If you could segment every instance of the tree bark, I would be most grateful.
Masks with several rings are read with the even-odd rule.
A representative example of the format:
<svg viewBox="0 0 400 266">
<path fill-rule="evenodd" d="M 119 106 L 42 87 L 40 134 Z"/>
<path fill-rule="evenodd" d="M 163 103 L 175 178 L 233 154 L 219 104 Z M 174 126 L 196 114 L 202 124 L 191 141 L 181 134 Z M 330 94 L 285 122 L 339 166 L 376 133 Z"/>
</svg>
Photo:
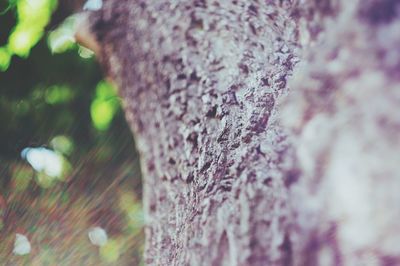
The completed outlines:
<svg viewBox="0 0 400 266">
<path fill-rule="evenodd" d="M 400 265 L 399 199 L 400 177 L 398 173 L 399 151 L 400 107 L 400 39 L 399 0 L 370 0 L 366 1 L 326 0 L 209 1 L 205 0 L 171 1 L 105 0 L 102 9 L 90 15 L 91 28 L 101 47 L 99 56 L 106 73 L 118 84 L 124 103 L 127 121 L 131 125 L 140 154 L 144 181 L 144 198 L 146 217 L 146 241 L 145 262 L 150 265 Z"/>
</svg>

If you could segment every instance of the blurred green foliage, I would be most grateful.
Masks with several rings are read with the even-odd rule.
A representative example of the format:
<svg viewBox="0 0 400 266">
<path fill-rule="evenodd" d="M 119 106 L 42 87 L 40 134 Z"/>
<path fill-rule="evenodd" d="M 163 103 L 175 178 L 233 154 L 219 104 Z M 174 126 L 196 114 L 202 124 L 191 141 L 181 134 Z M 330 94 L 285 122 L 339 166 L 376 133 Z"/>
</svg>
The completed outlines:
<svg viewBox="0 0 400 266">
<path fill-rule="evenodd" d="M 114 88 L 109 84 L 105 82 L 100 82 L 96 88 L 96 95 L 91 105 L 91 115 L 94 126 L 99 130 L 104 130 L 108 129 L 116 112 L 119 110 L 119 102 L 116 96 L 116 92 Z"/>
<path fill-rule="evenodd" d="M 100 143 L 112 142 L 114 137 L 119 136 L 120 128 L 124 128 L 125 135 L 118 138 L 131 139 L 124 120 L 116 90 L 109 84 L 102 80 L 101 74 L 91 51 L 79 46 L 72 41 L 74 17 L 70 17 L 55 27 L 48 29 L 46 26 L 57 6 L 57 0 L 9 0 L 6 5 L 3 1 L 0 7 L 4 14 L 0 16 L 0 68 L 4 72 L 0 72 L 0 121 L 3 126 L 0 132 L 0 159 L 18 158 L 23 147 L 45 145 L 56 135 L 65 135 L 71 137 L 73 143 L 80 148 L 78 152 L 86 152 Z M 114 136 L 114 131 L 109 127 L 117 128 L 118 134 Z"/>
<path fill-rule="evenodd" d="M 29 54 L 31 49 L 40 39 L 44 33 L 44 29 L 49 22 L 52 14 L 57 5 L 57 0 L 9 0 L 7 6 L 4 11 L 16 9 L 17 21 L 9 36 L 7 44 L 1 48 L 0 57 L 0 70 L 4 71 L 4 70 L 8 69 L 11 59 L 14 54 L 23 57 L 27 57 Z"/>
<path fill-rule="evenodd" d="M 0 247 L 0 260 L 8 265 L 21 265 L 26 261 L 34 261 L 32 265 L 42 265 L 46 261 L 61 260 L 68 265 L 89 265 L 125 261 L 138 265 L 141 256 L 142 230 L 141 184 L 139 164 L 132 137 L 123 115 L 116 89 L 104 80 L 91 51 L 74 43 L 72 38 L 74 17 L 64 20 L 69 14 L 68 5 L 56 0 L 0 0 L 0 213 L 0 242 L 6 243 Z M 81 232 L 94 225 L 100 225 L 110 232 L 110 242 L 92 255 L 86 255 L 94 248 L 86 238 L 72 239 L 63 232 Z M 35 257 L 21 258 L 10 256 L 16 229 L 25 231 L 34 246 L 41 246 Z M 42 244 L 58 237 L 62 240 L 52 241 L 60 244 L 52 245 L 51 252 Z M 61 257 L 63 253 L 74 254 L 75 261 L 71 256 Z"/>
</svg>

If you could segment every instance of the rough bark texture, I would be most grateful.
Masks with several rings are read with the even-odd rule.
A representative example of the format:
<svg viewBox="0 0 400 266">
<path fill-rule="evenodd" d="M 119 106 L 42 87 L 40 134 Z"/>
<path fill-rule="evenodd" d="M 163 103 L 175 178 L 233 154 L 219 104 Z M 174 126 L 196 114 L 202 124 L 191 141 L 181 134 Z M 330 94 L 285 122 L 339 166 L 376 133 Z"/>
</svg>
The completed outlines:
<svg viewBox="0 0 400 266">
<path fill-rule="evenodd" d="M 399 154 L 400 104 L 400 37 L 399 0 L 350 1 L 346 0 L 260 1 L 160 0 L 156 1 L 106 0 L 102 9 L 91 16 L 92 27 L 102 47 L 101 59 L 108 75 L 116 82 L 125 101 L 126 117 L 133 130 L 141 157 L 144 176 L 144 199 L 147 216 L 146 263 L 152 265 L 400 265 L 400 177 L 398 173 Z"/>
</svg>

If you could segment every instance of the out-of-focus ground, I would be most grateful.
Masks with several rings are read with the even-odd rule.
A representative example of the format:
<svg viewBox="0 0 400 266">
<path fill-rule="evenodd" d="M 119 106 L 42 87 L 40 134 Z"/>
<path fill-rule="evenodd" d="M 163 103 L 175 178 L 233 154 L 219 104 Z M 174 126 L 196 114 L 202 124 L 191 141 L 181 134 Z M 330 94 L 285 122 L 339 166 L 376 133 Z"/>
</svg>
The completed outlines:
<svg viewBox="0 0 400 266">
<path fill-rule="evenodd" d="M 2 265 L 138 265 L 141 257 L 141 247 L 143 238 L 140 196 L 138 191 L 140 187 L 137 170 L 138 166 L 128 160 L 124 162 L 111 163 L 103 161 L 105 165 L 101 168 L 101 162 L 83 161 L 79 167 L 66 180 L 58 183 L 49 188 L 43 188 L 38 185 L 34 172 L 31 167 L 21 162 L 10 164 L 8 169 L 13 175 L 7 188 L 0 198 L 1 209 L 0 258 Z M 28 239 L 32 248 L 30 254 L 20 256 L 13 253 L 16 233 L 25 235 Z M 107 232 L 108 240 L 104 246 L 100 247 L 93 245 L 90 241 L 88 235 L 89 230 L 94 227 L 101 227 Z M 96 158 L 96 154 L 91 154 L 90 159 Z M 3 168 L 2 175 L 6 172 Z"/>
<path fill-rule="evenodd" d="M 11 0 L 0 2 L 0 265 L 140 265 L 143 241 L 140 168 L 132 137 L 124 118 L 115 88 L 104 80 L 92 52 L 74 43 L 71 36 L 74 19 L 70 18 L 63 22 L 71 12 L 79 7 L 81 1 L 64 1 L 59 3 L 55 0 Z M 100 247 L 89 238 L 89 233 L 94 227 L 99 227 L 106 232 L 106 240 Z M 27 242 L 17 243 L 17 234 L 26 237 Z"/>
</svg>

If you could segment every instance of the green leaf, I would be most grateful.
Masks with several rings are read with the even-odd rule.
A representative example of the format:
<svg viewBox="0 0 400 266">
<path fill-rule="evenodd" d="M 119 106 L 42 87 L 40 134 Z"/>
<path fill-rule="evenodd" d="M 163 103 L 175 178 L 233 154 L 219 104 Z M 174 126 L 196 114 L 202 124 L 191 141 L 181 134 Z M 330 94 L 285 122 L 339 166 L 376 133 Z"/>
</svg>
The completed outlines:
<svg viewBox="0 0 400 266">
<path fill-rule="evenodd" d="M 94 127 L 99 130 L 103 131 L 108 129 L 113 119 L 119 108 L 119 101 L 114 88 L 108 83 L 101 81 L 97 86 L 96 91 L 96 95 L 91 105 L 91 116 Z"/>
<path fill-rule="evenodd" d="M 8 68 L 9 67 L 12 55 L 8 49 L 7 47 L 0 47 L 0 71 L 6 71 Z"/>
</svg>

